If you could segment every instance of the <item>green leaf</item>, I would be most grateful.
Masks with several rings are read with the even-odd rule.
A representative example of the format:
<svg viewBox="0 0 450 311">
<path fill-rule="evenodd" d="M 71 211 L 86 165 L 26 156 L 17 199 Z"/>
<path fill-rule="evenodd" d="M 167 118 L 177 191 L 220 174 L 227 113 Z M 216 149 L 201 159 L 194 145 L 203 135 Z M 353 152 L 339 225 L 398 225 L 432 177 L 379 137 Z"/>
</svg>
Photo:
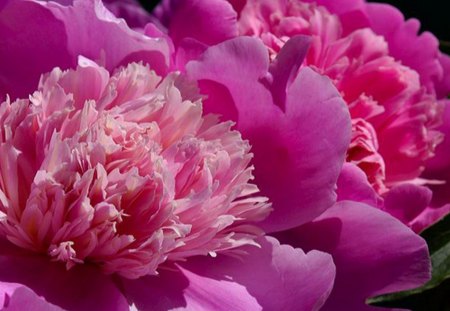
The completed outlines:
<svg viewBox="0 0 450 311">
<path fill-rule="evenodd" d="M 395 308 L 406 308 L 419 311 L 423 310 L 430 311 L 450 311 L 450 301 L 449 297 L 450 289 L 450 215 L 448 215 L 437 223 L 420 234 L 427 242 L 431 256 L 432 267 L 433 267 L 431 280 L 420 288 L 407 291 L 384 295 L 373 298 L 368 301 L 371 305 Z"/>
</svg>

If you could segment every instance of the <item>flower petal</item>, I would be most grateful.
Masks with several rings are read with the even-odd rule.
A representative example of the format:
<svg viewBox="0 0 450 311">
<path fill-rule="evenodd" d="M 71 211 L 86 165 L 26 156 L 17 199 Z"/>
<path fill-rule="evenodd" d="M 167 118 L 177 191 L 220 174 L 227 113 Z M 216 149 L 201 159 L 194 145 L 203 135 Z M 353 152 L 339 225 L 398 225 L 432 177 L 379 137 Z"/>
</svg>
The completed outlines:
<svg viewBox="0 0 450 311">
<path fill-rule="evenodd" d="M 146 24 L 152 20 L 150 15 L 141 5 L 138 0 L 123 0 L 119 1 L 115 0 L 103 0 L 106 7 L 119 18 L 124 18 L 129 26 L 133 28 L 144 28 Z"/>
<path fill-rule="evenodd" d="M 421 232 L 437 222 L 444 217 L 450 213 L 450 203 L 438 208 L 431 207 L 427 207 L 422 213 L 409 223 L 409 226 L 416 232 Z"/>
<path fill-rule="evenodd" d="M 271 73 L 273 81 L 271 85 L 271 89 L 274 101 L 281 109 L 285 110 L 286 93 L 288 85 L 289 87 L 296 77 L 299 69 L 307 53 L 310 43 L 310 37 L 300 35 L 292 37 L 290 40 L 289 39 L 277 55 L 276 59 L 270 64 L 269 71 Z"/>
<path fill-rule="evenodd" d="M 268 52 L 259 40 L 246 37 L 240 37 L 209 48 L 200 60 L 190 62 L 186 67 L 188 74 L 199 82 L 201 92 L 208 96 L 204 106 L 206 112 L 222 113 L 225 117 L 237 121 L 237 128 L 251 144 L 254 157 L 256 183 L 263 194 L 271 199 L 274 210 L 263 224 L 266 230 L 271 231 L 281 230 L 297 226 L 313 219 L 334 203 L 336 198 L 334 191 L 337 178 L 341 169 L 350 138 L 350 121 L 348 111 L 342 99 L 328 78 L 319 75 L 308 68 L 302 68 L 291 84 L 286 85 L 286 100 L 284 113 L 274 102 L 272 95 L 273 78 L 279 78 L 287 76 L 281 74 L 272 76 L 269 72 Z"/>
<path fill-rule="evenodd" d="M 362 203 L 344 201 L 338 203 L 312 222 L 286 233 L 280 238 L 282 242 L 289 243 L 295 247 L 304 247 L 304 249 L 317 249 L 330 253 L 336 265 L 337 273 L 335 286 L 323 309 L 324 310 L 378 310 L 378 308 L 370 307 L 365 304 L 365 300 L 370 297 L 386 293 L 410 289 L 421 285 L 430 279 L 430 263 L 427 246 L 425 241 L 396 219 L 386 213 Z"/>
<path fill-rule="evenodd" d="M 38 256 L 23 252 L 10 245 L 5 241 L 0 241 L 0 279 L 1 285 L 5 282 L 21 284 L 31 289 L 27 291 L 16 292 L 10 297 L 14 298 L 15 303 L 20 303 L 23 298 L 25 302 L 33 298 L 30 291 L 34 291 L 38 295 L 44 297 L 48 302 L 64 309 L 73 310 L 91 310 L 120 311 L 129 309 L 127 301 L 113 282 L 111 278 L 102 274 L 95 269 L 89 266 L 78 266 L 68 271 L 60 264 L 50 262 L 49 258 Z M 22 294 L 26 295 L 22 297 L 14 295 Z"/>
<path fill-rule="evenodd" d="M 170 57 L 169 44 L 161 38 L 151 38 L 130 29 L 123 20 L 117 18 L 102 5 L 101 1 L 82 0 L 76 1 L 70 6 L 65 6 L 52 2 L 43 2 L 9 0 L 0 10 L 0 101 L 7 93 L 14 99 L 18 97 L 26 97 L 35 90 L 41 74 L 49 71 L 56 66 L 65 69 L 76 66 L 78 56 L 82 55 L 95 61 L 104 62 L 105 67 L 111 71 L 117 67 L 133 60 L 149 63 L 152 68 L 160 74 L 165 73 L 169 65 Z M 78 35 L 83 32 L 83 36 Z"/>
<path fill-rule="evenodd" d="M 65 7 L 51 3 L 46 4 L 56 17 L 64 22 L 65 27 L 68 39 L 68 51 L 72 58 L 82 55 L 90 59 L 97 61 L 104 61 L 104 65 L 108 70 L 112 70 L 119 66 L 134 61 L 141 61 L 149 64 L 151 68 L 159 74 L 165 73 L 169 65 L 170 52 L 169 43 L 161 38 L 151 38 L 130 29 L 123 19 L 118 19 L 110 12 L 105 8 L 101 1 L 97 0 L 79 0 L 74 2 L 73 6 Z M 81 33 L 85 34 L 82 36 L 78 35 Z"/>
<path fill-rule="evenodd" d="M 408 224 L 418 216 L 427 208 L 431 201 L 432 194 L 431 190 L 425 187 L 411 184 L 402 184 L 392 188 L 386 195 L 383 210 L 384 210 L 404 223 Z"/>
<path fill-rule="evenodd" d="M 67 40 L 67 35 L 65 31 L 63 22 L 57 19 L 52 12 L 39 3 L 30 1 L 6 1 L 6 5 L 0 9 L 0 101 L 3 101 L 4 94 L 8 94 L 13 98 L 28 96 L 30 92 L 36 89 L 41 73 L 50 71 L 56 65 L 66 68 L 74 64 L 75 60 L 71 59 L 64 44 Z"/>
<path fill-rule="evenodd" d="M 389 51 L 391 55 L 400 60 L 405 65 L 415 70 L 420 74 L 421 81 L 432 93 L 434 90 L 434 83 L 440 83 L 444 76 L 443 68 L 437 56 L 440 53 L 438 49 L 439 43 L 437 39 L 433 34 L 426 32 L 419 35 L 420 23 L 417 19 L 410 19 L 405 21 L 402 13 L 396 8 L 388 4 L 372 3 L 367 5 L 367 14 L 370 21 L 370 27 L 378 34 L 384 36 L 389 45 Z M 450 85 L 447 85 L 447 92 L 450 91 Z M 443 96 L 443 94 L 438 95 Z"/>
<path fill-rule="evenodd" d="M 45 300 L 38 296 L 29 288 L 19 284 L 14 283 L 10 283 L 0 282 L 0 303 L 0 307 L 2 307 L 2 310 L 13 311 L 29 310 L 30 311 L 62 311 L 64 310 L 56 306 L 45 301 Z"/>
<path fill-rule="evenodd" d="M 194 39 L 208 45 L 213 45 L 237 36 L 237 15 L 230 4 L 226 1 L 216 0 L 164 0 L 153 12 L 168 29 L 168 32 L 177 46 L 183 39 L 188 38 Z"/>
<path fill-rule="evenodd" d="M 379 205 L 380 198 L 379 197 L 373 188 L 369 183 L 365 174 L 359 167 L 350 163 L 345 163 L 340 174 L 337 184 L 337 200 L 340 201 L 349 200 L 364 203 L 376 207 Z"/>
<path fill-rule="evenodd" d="M 316 251 L 312 251 L 306 254 L 302 251 L 286 245 L 280 245 L 274 238 L 260 239 L 261 248 L 253 247 L 245 247 L 247 255 L 243 255 L 242 259 L 221 255 L 215 258 L 207 257 L 199 257 L 181 264 L 178 272 L 163 272 L 160 277 L 148 277 L 134 281 L 124 280 L 125 289 L 139 310 L 165 310 L 178 307 L 185 310 L 317 310 L 322 306 L 333 286 L 334 272 L 334 265 L 329 255 Z"/>
</svg>

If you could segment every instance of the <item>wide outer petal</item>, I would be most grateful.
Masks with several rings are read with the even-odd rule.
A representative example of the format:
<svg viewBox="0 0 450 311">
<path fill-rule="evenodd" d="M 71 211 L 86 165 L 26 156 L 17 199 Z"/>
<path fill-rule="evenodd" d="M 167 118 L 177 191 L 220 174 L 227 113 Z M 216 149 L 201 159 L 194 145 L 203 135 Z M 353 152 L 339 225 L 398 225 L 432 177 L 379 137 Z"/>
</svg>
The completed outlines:
<svg viewBox="0 0 450 311">
<path fill-rule="evenodd" d="M 405 65 L 412 68 L 419 73 L 421 81 L 428 89 L 432 93 L 437 85 L 439 89 L 438 99 L 446 96 L 450 91 L 450 82 L 445 85 L 441 85 L 445 74 L 440 60 L 439 43 L 437 38 L 429 32 L 424 32 L 419 35 L 420 23 L 417 19 L 410 19 L 405 21 L 402 13 L 396 8 L 388 4 L 374 3 L 366 4 L 366 11 L 370 22 L 370 26 L 375 33 L 383 36 L 389 45 L 389 51 L 392 56 L 399 60 Z M 441 91 L 446 88 L 446 91 Z"/>
<path fill-rule="evenodd" d="M 353 164 L 349 163 L 344 163 L 344 165 L 338 179 L 337 184 L 337 200 L 342 201 L 349 200 L 364 203 L 376 207 L 381 204 L 381 199 L 373 188 L 369 183 L 366 175 L 360 168 Z"/>
<path fill-rule="evenodd" d="M 0 9 L 0 102 L 4 100 L 4 95 L 9 94 L 12 98 L 27 97 L 29 93 L 35 90 L 38 84 L 39 78 L 42 73 L 50 71 L 53 67 L 58 66 L 65 68 L 75 64 L 75 60 L 70 57 L 66 48 L 67 36 L 63 22 L 57 19 L 50 10 L 35 2 L 29 1 L 6 1 Z"/>
<path fill-rule="evenodd" d="M 124 18 L 129 26 L 133 28 L 139 28 L 143 29 L 147 23 L 149 23 L 152 19 L 150 15 L 141 5 L 138 0 L 102 0 L 107 8 L 119 18 Z"/>
<path fill-rule="evenodd" d="M 205 112 L 222 114 L 223 118 L 237 121 L 236 127 L 250 143 L 254 154 L 255 180 L 263 195 L 268 196 L 273 203 L 273 211 L 262 225 L 269 231 L 283 230 L 294 227 L 312 220 L 335 202 L 335 184 L 343 163 L 350 138 L 350 118 L 345 104 L 329 79 L 321 76 L 308 68 L 302 68 L 292 81 L 285 79 L 286 99 L 284 105 L 277 105 L 272 96 L 272 86 L 276 85 L 277 90 L 283 88 L 282 84 L 277 85 L 273 80 L 277 76 L 269 73 L 268 51 L 257 38 L 240 37 L 209 48 L 198 61 L 192 61 L 186 65 L 187 74 L 199 81 L 201 92 L 207 96 L 204 106 Z M 291 74 L 288 70 L 282 74 Z"/>
<path fill-rule="evenodd" d="M 381 294 L 409 289 L 420 286 L 430 278 L 430 262 L 426 242 L 398 220 L 386 213 L 362 203 L 343 201 L 338 203 L 312 222 L 303 226 L 285 233 L 279 238 L 284 243 L 289 243 L 295 247 L 302 247 L 306 250 L 316 249 L 330 253 L 336 265 L 336 280 L 334 288 L 330 296 L 322 310 L 343 310 L 348 311 L 359 310 L 380 310 L 365 305 L 365 300 L 370 297 Z"/>
<path fill-rule="evenodd" d="M 450 213 L 450 203 L 440 207 L 428 207 L 419 215 L 413 220 L 409 224 L 413 231 L 419 233 L 431 226 Z"/>
<path fill-rule="evenodd" d="M 161 38 L 151 38 L 130 29 L 123 20 L 117 18 L 102 5 L 101 1 L 82 0 L 74 1 L 73 5 L 65 6 L 52 2 L 45 2 L 8 0 L 0 9 L 0 101 L 7 93 L 14 99 L 18 97 L 26 97 L 37 88 L 40 75 L 49 71 L 56 66 L 64 69 L 76 67 L 78 55 L 82 55 L 103 65 L 112 72 L 116 67 L 132 61 L 142 61 L 149 64 L 156 71 L 160 74 L 164 74 L 169 66 L 170 60 L 170 51 L 168 42 Z"/>
<path fill-rule="evenodd" d="M 383 210 L 384 210 L 404 223 L 408 224 L 421 214 L 430 204 L 432 196 L 432 191 L 426 187 L 412 184 L 402 184 L 392 188 L 385 196 Z"/>
<path fill-rule="evenodd" d="M 154 9 L 154 14 L 165 27 L 167 27 L 168 33 L 177 46 L 184 38 L 189 38 L 194 39 L 208 45 L 213 45 L 238 36 L 237 23 L 237 15 L 232 6 L 227 1 L 219 0 L 164 0 Z"/>
<path fill-rule="evenodd" d="M 33 254 L 19 250 L 5 241 L 0 241 L 0 285 L 5 282 L 20 284 L 29 289 L 28 291 L 14 292 L 12 296 L 14 304 L 20 304 L 23 298 L 24 303 L 33 297 L 32 292 L 39 296 L 44 297 L 49 303 L 67 310 L 88 311 L 124 311 L 129 309 L 127 301 L 110 277 L 102 274 L 98 270 L 91 266 L 86 265 L 82 266 L 77 266 L 72 269 L 67 271 L 63 265 L 51 262 L 49 258 Z M 22 293 L 26 296 L 20 297 L 14 295 Z M 25 308 L 21 310 L 29 310 Z"/>
<path fill-rule="evenodd" d="M 40 297 L 29 288 L 20 284 L 12 283 L 0 282 L 0 305 L 2 311 L 21 311 L 25 310 L 30 311 L 63 311 L 63 309 L 48 302 L 44 299 Z"/>
<path fill-rule="evenodd" d="M 280 245 L 278 241 L 271 237 L 259 239 L 260 248 L 254 246 L 242 248 L 246 253 L 239 258 L 222 255 L 215 257 L 201 257 L 193 258 L 184 263 L 177 264 L 179 271 L 163 272 L 160 276 L 148 277 L 138 280 L 124 280 L 124 287 L 130 298 L 139 310 L 195 310 L 202 311 L 221 310 L 225 311 L 234 310 L 299 310 L 317 310 L 322 306 L 333 286 L 335 268 L 330 255 L 317 251 L 312 251 L 306 254 L 302 250 L 293 248 L 287 245 Z"/>
</svg>

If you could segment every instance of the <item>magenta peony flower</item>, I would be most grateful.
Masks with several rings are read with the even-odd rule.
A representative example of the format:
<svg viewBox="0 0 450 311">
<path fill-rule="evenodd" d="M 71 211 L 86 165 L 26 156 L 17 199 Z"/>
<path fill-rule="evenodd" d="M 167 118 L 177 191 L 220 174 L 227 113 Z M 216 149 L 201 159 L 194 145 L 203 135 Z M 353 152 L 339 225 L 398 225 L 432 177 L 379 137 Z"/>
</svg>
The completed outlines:
<svg viewBox="0 0 450 311">
<path fill-rule="evenodd" d="M 373 310 L 364 302 L 367 298 L 379 294 L 412 288 L 424 283 L 429 277 L 429 265 L 426 246 L 423 240 L 390 215 L 370 206 L 378 206 L 380 196 L 368 182 L 366 174 L 360 169 L 350 163 L 344 166 L 337 184 L 345 186 L 337 189 L 341 200 L 353 200 L 339 203 L 331 208 L 319 210 L 316 204 L 315 213 L 311 213 L 314 207 L 305 204 L 317 194 L 297 190 L 314 184 L 304 182 L 325 166 L 329 168 L 328 175 L 342 171 L 328 164 L 337 150 L 331 146 L 340 146 L 339 154 L 346 152 L 350 138 L 348 124 L 345 128 L 337 119 L 342 113 L 324 105 L 319 106 L 307 98 L 332 99 L 332 94 L 325 92 L 318 84 L 306 82 L 317 67 L 301 68 L 310 39 L 296 35 L 274 49 L 268 51 L 258 40 L 242 37 L 221 43 L 207 49 L 199 59 L 189 62 L 185 67 L 189 76 L 199 81 L 201 92 L 208 95 L 205 104 L 205 111 L 220 113 L 224 118 L 237 121 L 237 127 L 251 142 L 255 156 L 255 180 L 262 192 L 272 200 L 274 211 L 264 224 L 266 229 L 279 232 L 273 234 L 286 243 L 308 249 L 320 249 L 330 253 L 336 263 L 336 280 L 332 293 L 323 308 L 331 310 Z M 167 29 L 167 34 L 176 38 L 178 53 L 185 53 L 188 43 L 196 48 L 211 45 L 198 35 L 199 31 L 198 25 L 214 25 L 223 31 L 227 27 L 232 30 L 227 34 L 232 37 L 237 13 L 222 1 L 165 1 L 156 12 Z M 175 23 L 171 17 L 198 11 L 207 11 L 212 6 L 217 14 L 205 14 L 193 24 L 178 19 Z M 362 139 L 376 135 L 375 131 L 366 125 L 367 121 L 362 118 L 355 123 L 361 130 Z M 291 217 L 285 220 L 284 226 L 270 225 L 270 220 L 283 217 L 286 209 L 293 215 L 303 215 L 300 222 Z M 390 63 L 395 63 L 394 73 L 398 68 L 412 73 L 391 59 Z M 314 175 L 324 182 L 326 175 Z"/>
<path fill-rule="evenodd" d="M 229 38 L 237 31 L 242 35 L 249 35 L 261 38 L 274 58 L 289 38 L 298 35 L 307 35 L 311 37 L 311 43 L 303 65 L 308 65 L 331 78 L 348 104 L 352 118 L 352 140 L 347 153 L 347 161 L 355 165 L 365 173 L 369 183 L 379 196 L 375 205 L 393 214 L 399 214 L 393 210 L 405 209 L 409 217 L 399 217 L 402 221 L 419 231 L 433 223 L 428 222 L 419 227 L 413 224 L 427 212 L 430 199 L 429 190 L 420 186 L 411 192 L 422 205 L 411 211 L 408 205 L 400 207 L 382 203 L 388 191 L 404 183 L 421 184 L 425 181 L 420 178 L 427 160 L 433 156 L 435 148 L 442 140 L 442 134 L 438 130 L 446 100 L 445 95 L 450 91 L 450 82 L 444 72 L 449 70 L 450 58 L 439 52 L 437 39 L 427 32 L 417 37 L 419 25 L 417 20 L 404 21 L 400 12 L 391 6 L 378 4 L 370 4 L 356 0 L 336 3 L 331 1 L 230 1 L 237 13 L 220 1 L 215 1 L 214 7 L 221 7 L 220 22 L 214 25 L 223 25 L 217 33 L 226 33 Z M 184 51 L 188 42 L 193 39 L 204 44 L 210 44 L 194 31 L 201 22 L 191 25 L 175 22 L 170 18 L 188 12 L 189 4 L 180 5 L 178 1 L 165 1 L 155 13 L 167 27 L 169 35 L 175 38 L 183 54 L 190 54 Z M 346 185 L 340 182 L 338 196 L 344 198 Z M 401 189 L 390 196 L 405 195 Z M 436 215 L 444 215 L 447 209 L 440 209 Z M 396 202 L 407 202 L 407 198 L 398 198 Z M 392 21 L 386 24 L 385 17 Z M 349 175 L 341 180 L 349 180 Z M 198 43 L 193 50 L 200 48 Z M 428 200 L 419 199 L 428 196 Z M 193 7 L 201 7 L 198 3 Z"/>
<path fill-rule="evenodd" d="M 313 102 L 304 99 L 319 96 L 331 105 L 332 94 L 324 91 L 324 87 L 312 80 L 313 72 L 310 68 L 302 68 L 297 76 L 291 80 L 292 72 L 286 69 L 298 68 L 303 59 L 292 56 L 306 53 L 307 46 L 300 43 L 305 39 L 300 37 L 289 40 L 282 49 L 273 63 L 269 65 L 269 56 L 263 45 L 255 39 L 241 37 L 209 48 L 200 60 L 187 63 L 187 73 L 198 80 L 202 90 L 212 99 L 226 96 L 233 105 L 209 100 L 205 101 L 205 109 L 228 112 L 227 116 L 233 116 L 237 122 L 237 127 L 245 137 L 249 137 L 255 154 L 255 180 L 263 192 L 273 200 L 274 214 L 265 221 L 266 229 L 281 231 L 273 234 L 282 241 L 295 247 L 322 250 L 331 254 L 336 265 L 336 280 L 330 296 L 323 308 L 327 310 L 376 310 L 364 304 L 367 298 L 385 293 L 409 289 L 420 285 L 428 280 L 430 271 L 427 247 L 425 241 L 396 219 L 388 214 L 362 202 L 373 204 L 377 199 L 377 195 L 368 183 L 366 189 L 363 183 L 357 182 L 350 201 L 341 202 L 326 210 L 318 217 L 304 209 L 313 207 L 305 205 L 315 193 L 305 195 L 305 191 L 297 191 L 310 176 L 314 176 L 314 164 L 316 160 L 323 167 L 327 160 L 323 157 L 332 145 L 337 143 L 346 135 L 338 118 L 340 113 L 328 105 L 318 106 Z M 277 210 L 281 218 L 285 210 L 290 210 L 291 215 L 303 215 L 302 222 L 286 221 L 284 226 L 270 226 L 269 220 L 275 219 Z M 300 137 L 289 133 L 291 116 Z M 281 103 L 275 104 L 273 99 L 283 91 L 285 96 Z M 298 151 L 311 155 L 310 162 L 305 163 Z M 258 105 L 247 106 L 250 98 L 257 98 Z M 285 114 L 288 120 L 274 118 L 277 113 Z M 358 174 L 366 175 L 352 165 L 346 164 Z M 290 192 L 289 198 L 282 197 L 286 190 Z M 286 66 L 291 62 L 298 62 L 297 66 Z M 270 66 L 269 73 L 263 73 L 266 66 Z M 264 92 L 266 85 L 270 86 L 268 94 Z M 294 147 L 296 143 L 303 143 L 298 147 Z M 311 142 L 307 137 L 315 137 Z M 336 132 L 340 135 L 331 138 Z M 326 165 L 330 170 L 334 167 Z M 313 122 L 317 117 L 318 123 Z"/>
<path fill-rule="evenodd" d="M 86 262 L 97 263 L 107 275 L 114 273 L 131 279 L 156 273 L 158 267 L 168 260 L 181 260 L 194 255 L 206 255 L 253 243 L 261 231 L 250 225 L 265 218 L 270 211 L 263 197 L 249 197 L 259 190 L 248 181 L 252 178 L 252 169 L 247 167 L 251 158 L 248 144 L 242 140 L 237 132 L 230 131 L 230 123 L 219 123 L 213 118 L 203 117 L 200 101 L 191 102 L 181 95 L 190 91 L 176 75 L 170 75 L 163 80 L 145 66 L 133 63 L 109 77 L 109 72 L 82 58 L 76 71 L 61 72 L 58 68 L 42 79 L 38 90 L 28 100 L 6 101 L 1 105 L 2 135 L 2 199 L 0 229 L 3 237 L 20 247 L 49 255 L 53 260 L 65 262 L 67 268 Z"/>
<path fill-rule="evenodd" d="M 335 267 L 329 254 L 317 251 L 307 253 L 264 236 L 259 223 L 271 212 L 265 198 L 256 195 L 257 187 L 250 182 L 253 171 L 249 144 L 230 128 L 231 122 L 219 123 L 216 117 L 202 114 L 202 100 L 194 84 L 178 73 L 167 74 L 172 60 L 169 54 L 171 43 L 162 38 L 152 38 L 130 30 L 124 22 L 115 18 L 99 1 L 76 1 L 71 5 L 12 0 L 0 5 L 1 92 L 5 99 L 0 105 L 0 262 L 0 306 L 7 309 L 72 310 L 167 310 L 175 309 L 199 310 L 316 310 L 324 304 L 333 286 Z M 327 149 L 321 147 L 305 153 L 303 172 L 314 166 L 310 176 L 304 176 L 305 184 L 297 187 L 297 194 L 306 196 L 305 206 L 313 210 L 285 210 L 267 218 L 272 227 L 304 223 L 303 217 L 319 213 L 335 200 L 333 190 L 348 140 L 348 130 L 335 141 L 327 143 L 329 167 L 321 167 L 316 156 Z M 297 84 L 314 85 L 332 98 L 322 98 L 320 93 L 296 94 L 305 100 L 305 110 L 317 104 L 338 114 L 332 127 L 348 129 L 349 120 L 341 98 L 327 80 L 311 72 L 305 72 L 306 78 Z M 293 127 L 285 140 L 300 150 L 309 146 L 314 137 L 297 133 Z M 285 119 L 306 120 L 311 124 L 323 122 L 319 114 L 305 118 L 296 110 Z M 87 31 L 86 37 L 75 31 L 81 27 Z M 30 68 L 18 66 L 22 58 Z M 16 19 L 17 15 L 26 13 L 27 19 Z"/>
<path fill-rule="evenodd" d="M 420 76 L 412 69 L 403 65 L 389 54 L 388 43 L 369 28 L 356 27 L 350 32 L 338 15 L 331 14 L 327 7 L 299 1 L 253 1 L 249 0 L 240 13 L 239 28 L 241 34 L 259 36 L 273 53 L 277 53 L 289 38 L 299 34 L 311 35 L 311 46 L 306 56 L 305 64 L 313 66 L 317 71 L 330 77 L 347 102 L 352 118 L 352 140 L 347 155 L 347 161 L 356 165 L 366 173 L 369 182 L 380 194 L 398 184 L 412 181 L 420 175 L 424 167 L 424 162 L 433 155 L 434 148 L 442 139 L 435 129 L 440 122 L 440 110 L 436 97 L 436 92 L 427 92 L 420 82 Z"/>
<path fill-rule="evenodd" d="M 292 272 L 313 273 L 316 269 L 327 269 L 326 275 L 314 279 L 319 282 L 304 306 L 322 304 L 331 287 L 334 275 L 333 264 L 325 253 L 313 252 L 306 256 L 302 251 L 283 248 L 273 240 L 258 238 L 262 233 L 254 224 L 266 217 L 270 210 L 265 198 L 252 195 L 259 190 L 248 181 L 252 178 L 252 168 L 248 166 L 251 156 L 248 143 L 242 140 L 238 132 L 230 130 L 231 123 L 218 123 L 214 116 L 202 117 L 201 101 L 193 97 L 192 88 L 178 75 L 172 74 L 162 79 L 147 67 L 133 62 L 109 77 L 108 71 L 82 57 L 76 70 L 62 71 L 58 68 L 42 78 L 38 89 L 29 99 L 7 100 L 0 106 L 1 134 L 0 237 L 29 252 L 16 250 L 9 246 L 2 247 L 2 259 L 14 272 L 1 272 L 2 289 L 7 296 L 4 306 L 25 303 L 19 289 L 35 300 L 35 294 L 42 295 L 51 304 L 74 310 L 90 308 L 112 310 L 111 300 L 86 298 L 79 302 L 57 295 L 59 290 L 37 287 L 33 276 L 25 278 L 16 270 L 23 265 L 33 265 L 49 271 L 61 278 L 75 278 L 74 282 L 90 282 L 90 275 L 99 273 L 84 271 L 96 266 L 106 275 L 114 274 L 125 295 L 140 308 L 147 309 L 155 303 L 162 304 L 161 293 L 154 297 L 140 293 L 150 291 L 174 279 L 193 278 L 188 287 L 220 286 L 214 279 L 196 283 L 205 269 L 194 268 L 203 260 L 188 260 L 197 255 L 219 256 L 218 263 L 206 261 L 200 265 L 218 265 L 227 275 L 239 272 L 239 277 L 254 290 L 253 281 L 240 272 L 239 259 L 226 259 L 222 253 L 233 253 L 253 262 L 251 267 L 259 267 L 254 256 L 272 260 L 271 255 L 264 252 L 277 248 L 283 255 L 281 261 L 289 260 L 290 252 L 298 261 Z M 254 299 L 261 294 L 253 294 L 245 304 L 250 310 L 267 302 Z M 187 305 L 207 305 L 208 301 L 185 295 Z M 113 310 L 122 310 L 126 307 L 125 297 L 118 293 L 113 297 L 120 302 Z M 99 276 L 102 290 L 113 287 L 112 279 Z M 166 269 L 179 270 L 175 275 L 148 277 Z M 268 262 L 259 269 L 268 269 L 257 277 L 275 273 Z M 68 273 L 52 262 L 63 262 Z M 187 265 L 174 266 L 174 262 L 187 261 Z M 239 299 L 246 299 L 244 294 L 237 290 Z M 71 269 L 81 272 L 80 280 Z M 139 279 L 136 283 L 125 279 Z"/>
<path fill-rule="evenodd" d="M 266 47 L 256 39 L 242 38 L 221 42 L 237 35 L 236 13 L 226 1 L 178 1 L 193 19 L 178 18 L 166 35 L 149 23 L 142 33 L 131 31 L 123 21 L 117 19 L 98 1 L 76 1 L 69 5 L 13 0 L 0 3 L 0 96 L 5 98 L 0 110 L 8 119 L 2 122 L 2 148 L 8 151 L 0 163 L 3 222 L 0 241 L 0 305 L 13 309 L 84 310 L 317 310 L 321 308 L 336 310 L 364 310 L 366 297 L 419 286 L 429 278 L 429 260 L 425 242 L 396 219 L 368 205 L 355 202 L 342 202 L 332 207 L 336 200 L 335 188 L 349 144 L 351 125 L 347 107 L 329 80 L 306 67 L 299 69 L 309 41 L 303 37 L 292 37 L 271 60 Z M 216 112 L 237 122 L 236 127 L 252 146 L 254 172 L 249 165 L 248 144 L 226 123 L 221 123 L 208 112 Z M 264 198 L 247 195 L 256 190 L 249 182 L 253 171 L 258 188 L 274 203 L 271 214 Z M 196 81 L 204 98 L 200 98 L 192 84 L 177 73 L 168 74 L 171 68 L 186 68 L 187 77 Z M 272 231 L 285 230 L 275 235 L 289 246 L 281 244 L 273 237 L 264 237 L 258 227 Z M 371 200 L 364 183 L 357 183 L 361 198 Z M 171 12 L 186 16 L 174 0 Z M 298 246 L 311 250 L 305 254 Z"/>
</svg>

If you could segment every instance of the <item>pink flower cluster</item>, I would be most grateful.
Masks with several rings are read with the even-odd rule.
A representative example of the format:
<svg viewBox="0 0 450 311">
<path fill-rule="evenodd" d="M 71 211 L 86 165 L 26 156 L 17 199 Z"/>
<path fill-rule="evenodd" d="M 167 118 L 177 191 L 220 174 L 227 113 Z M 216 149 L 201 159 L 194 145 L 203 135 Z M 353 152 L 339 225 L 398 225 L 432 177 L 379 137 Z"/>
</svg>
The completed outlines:
<svg viewBox="0 0 450 311">
<path fill-rule="evenodd" d="M 450 212 L 449 124 L 450 58 L 439 51 L 437 39 L 429 33 L 418 34 L 418 21 L 406 20 L 394 7 L 357 0 L 340 1 L 332 0 L 163 0 L 150 16 L 134 0 L 118 1 L 83 0 L 48 2 L 33 0 L 0 0 L 0 263 L 0 308 L 9 310 L 377 310 L 365 301 L 374 296 L 418 287 L 430 279 L 430 259 L 426 242 L 417 234 Z"/>
</svg>

